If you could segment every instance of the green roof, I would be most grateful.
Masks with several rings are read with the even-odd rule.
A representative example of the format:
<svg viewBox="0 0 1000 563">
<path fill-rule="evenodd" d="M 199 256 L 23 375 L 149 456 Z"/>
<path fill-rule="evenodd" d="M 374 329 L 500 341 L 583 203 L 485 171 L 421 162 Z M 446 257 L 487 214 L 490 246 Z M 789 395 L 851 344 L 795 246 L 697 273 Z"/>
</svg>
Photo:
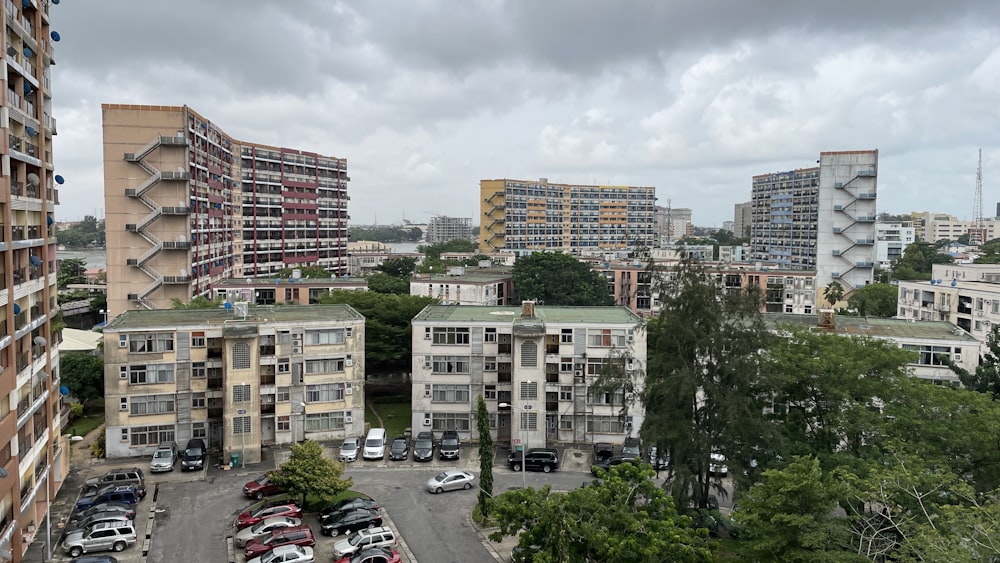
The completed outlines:
<svg viewBox="0 0 1000 563">
<path fill-rule="evenodd" d="M 412 321 L 419 322 L 511 322 L 521 317 L 522 308 L 518 306 L 437 305 L 427 305 Z M 579 307 L 541 306 L 535 305 L 535 317 L 546 323 L 612 323 L 635 324 L 642 322 L 640 317 L 625 307 Z"/>
<path fill-rule="evenodd" d="M 260 286 L 290 286 L 294 287 L 303 286 L 326 286 L 346 285 L 350 286 L 363 285 L 367 286 L 367 279 L 362 277 L 351 277 L 299 278 L 293 282 L 291 278 L 265 277 L 257 277 L 253 278 L 229 278 L 213 283 L 213 288 Z"/>
<path fill-rule="evenodd" d="M 225 308 L 212 308 L 210 309 L 185 309 L 141 310 L 127 311 L 117 316 L 106 326 L 105 330 L 137 328 L 170 327 L 212 324 L 219 324 L 226 320 L 243 319 Z M 336 321 L 364 320 L 363 316 L 347 304 L 329 304 L 327 305 L 290 305 L 249 307 L 247 320 L 275 322 L 306 321 L 310 322 L 327 320 Z"/>
<path fill-rule="evenodd" d="M 973 342 L 978 342 L 970 334 L 949 322 L 941 321 L 912 321 L 904 319 L 863 317 L 836 315 L 834 333 L 841 334 L 868 335 L 883 338 L 932 339 Z M 818 315 L 808 315 L 777 313 L 764 313 L 764 319 L 770 327 L 784 324 L 818 328 Z"/>
</svg>

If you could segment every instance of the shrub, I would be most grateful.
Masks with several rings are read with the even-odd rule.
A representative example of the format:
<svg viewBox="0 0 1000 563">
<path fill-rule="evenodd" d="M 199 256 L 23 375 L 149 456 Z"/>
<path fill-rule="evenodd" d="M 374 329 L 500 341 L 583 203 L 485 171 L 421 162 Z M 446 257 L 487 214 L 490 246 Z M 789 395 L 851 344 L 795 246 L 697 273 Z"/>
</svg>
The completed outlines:
<svg viewBox="0 0 1000 563">
<path fill-rule="evenodd" d="M 106 433 L 105 429 L 102 429 L 96 440 L 91 446 L 91 456 L 97 458 L 104 458 L 106 454 Z"/>
</svg>

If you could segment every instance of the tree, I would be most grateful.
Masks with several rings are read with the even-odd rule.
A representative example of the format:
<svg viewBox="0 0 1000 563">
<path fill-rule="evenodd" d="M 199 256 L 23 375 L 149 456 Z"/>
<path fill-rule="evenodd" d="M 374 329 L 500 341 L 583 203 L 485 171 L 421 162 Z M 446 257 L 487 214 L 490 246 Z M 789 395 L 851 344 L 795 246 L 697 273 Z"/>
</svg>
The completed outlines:
<svg viewBox="0 0 1000 563">
<path fill-rule="evenodd" d="M 762 482 L 751 487 L 739 500 L 740 509 L 734 515 L 734 522 L 740 531 L 738 550 L 747 561 L 770 562 L 865 561 L 846 551 L 850 546 L 848 521 L 834 514 L 838 501 L 846 492 L 846 487 L 823 472 L 817 459 L 809 457 L 796 457 L 785 469 L 765 471 Z"/>
<path fill-rule="evenodd" d="M 193 298 L 189 302 L 185 303 L 180 298 L 171 298 L 171 309 L 209 309 L 223 307 L 224 299 L 221 295 L 213 301 L 202 295 L 198 295 Z"/>
<path fill-rule="evenodd" d="M 892 267 L 893 277 L 898 280 L 923 280 L 930 279 L 933 264 L 948 264 L 953 262 L 953 258 L 949 255 L 938 251 L 938 246 L 922 241 L 917 241 L 908 245 L 901 257 L 893 261 Z"/>
<path fill-rule="evenodd" d="M 72 258 L 70 259 L 64 259 L 59 261 L 59 270 L 57 276 L 57 283 L 59 288 L 64 288 L 70 284 L 81 284 L 86 283 L 86 260 L 79 258 Z"/>
<path fill-rule="evenodd" d="M 290 458 L 278 470 L 270 474 L 270 479 L 275 485 L 291 494 L 302 495 L 302 506 L 306 506 L 307 496 L 312 495 L 327 503 L 332 502 L 335 497 L 352 486 L 353 482 L 352 478 L 342 479 L 344 467 L 340 462 L 324 457 L 320 444 L 312 440 L 306 440 L 301 443 L 292 445 Z"/>
<path fill-rule="evenodd" d="M 366 277 L 369 290 L 376 293 L 406 295 L 410 294 L 410 281 L 409 277 L 396 277 L 379 271 L 370 273 Z"/>
<path fill-rule="evenodd" d="M 960 366 L 952 362 L 948 363 L 951 368 L 959 377 L 964 386 L 979 392 L 991 394 L 994 400 L 1000 399 L 1000 326 L 994 326 L 987 335 L 987 351 L 980 356 L 980 361 L 974 373 L 970 373 Z"/>
<path fill-rule="evenodd" d="M 408 279 L 416 269 L 416 260 L 411 257 L 401 257 L 386 260 L 376 269 L 389 275 L 395 277 L 404 277 Z"/>
<path fill-rule="evenodd" d="M 824 290 L 824 297 L 831 307 L 843 299 L 844 295 L 844 288 L 838 281 L 831 281 Z"/>
<path fill-rule="evenodd" d="M 520 535 L 520 546 L 532 546 L 533 561 L 560 562 L 604 561 L 653 562 L 667 561 L 684 562 L 712 561 L 712 554 L 707 542 L 707 530 L 693 528 L 691 518 L 678 515 L 673 502 L 652 480 L 653 472 L 648 465 L 621 464 L 608 470 L 602 481 L 564 493 L 553 493 L 547 485 L 540 490 L 532 488 L 510 491 L 496 497 L 491 512 L 499 528 L 489 537 L 497 542 L 505 535 Z"/>
<path fill-rule="evenodd" d="M 856 309 L 860 316 L 893 317 L 897 314 L 898 292 L 898 287 L 885 283 L 874 283 L 855 290 L 848 299 L 848 307 Z"/>
<path fill-rule="evenodd" d="M 557 306 L 609 306 L 614 304 L 607 282 L 601 275 L 571 255 L 557 252 L 537 252 L 517 258 L 512 272 L 514 288 L 520 298 L 524 300 L 536 300 L 546 305 Z"/>
<path fill-rule="evenodd" d="M 480 471 L 480 480 L 478 502 L 480 513 L 484 516 L 488 516 L 490 502 L 493 492 L 493 476 L 492 471 L 495 454 L 493 450 L 493 442 L 490 427 L 489 415 L 486 403 L 482 395 L 478 395 L 477 404 L 477 428 L 479 439 Z"/>
<path fill-rule="evenodd" d="M 300 270 L 300 275 L 304 278 L 317 278 L 322 279 L 331 278 L 332 274 L 324 268 L 319 266 L 289 266 L 278 271 L 275 277 L 289 278 L 293 275 L 293 271 L 297 269 Z"/>
<path fill-rule="evenodd" d="M 421 245 L 417 247 L 418 252 L 424 253 L 426 257 L 433 260 L 439 260 L 442 253 L 469 253 L 477 251 L 477 244 L 471 240 L 463 239 L 454 239 L 454 240 L 428 245 Z"/>
<path fill-rule="evenodd" d="M 88 353 L 80 352 L 68 352 L 60 356 L 61 382 L 70 390 L 70 395 L 83 403 L 102 397 L 104 393 L 104 363 L 101 358 Z"/>
</svg>

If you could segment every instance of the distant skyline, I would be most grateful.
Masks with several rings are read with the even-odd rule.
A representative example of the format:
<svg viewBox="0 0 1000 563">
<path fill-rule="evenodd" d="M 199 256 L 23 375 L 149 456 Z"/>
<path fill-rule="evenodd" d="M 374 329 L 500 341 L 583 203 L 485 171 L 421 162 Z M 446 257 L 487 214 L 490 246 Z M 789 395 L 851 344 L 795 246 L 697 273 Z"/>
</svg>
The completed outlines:
<svg viewBox="0 0 1000 563">
<path fill-rule="evenodd" d="M 496 178 L 537 179 L 563 183 L 656 186 L 659 204 L 692 209 L 694 225 L 717 227 L 732 218 L 734 204 L 749 200 L 752 175 L 813 166 L 821 151 L 880 149 L 878 210 L 895 214 L 931 210 L 972 219 L 978 148 L 983 147 L 983 215 L 992 216 L 1000 199 L 1000 103 L 1000 2 L 985 0 L 944 3 L 927 0 L 845 1 L 837 3 L 658 0 L 603 2 L 588 0 L 442 2 L 304 0 L 291 4 L 249 0 L 147 2 L 70 0 L 50 7 L 50 21 L 62 38 L 55 46 L 53 115 L 59 123 L 54 143 L 55 172 L 65 177 L 56 211 L 59 220 L 76 220 L 104 209 L 100 103 L 189 105 L 235 137 L 348 158 L 351 224 L 426 223 L 432 214 L 478 218 L 479 180 Z"/>
</svg>

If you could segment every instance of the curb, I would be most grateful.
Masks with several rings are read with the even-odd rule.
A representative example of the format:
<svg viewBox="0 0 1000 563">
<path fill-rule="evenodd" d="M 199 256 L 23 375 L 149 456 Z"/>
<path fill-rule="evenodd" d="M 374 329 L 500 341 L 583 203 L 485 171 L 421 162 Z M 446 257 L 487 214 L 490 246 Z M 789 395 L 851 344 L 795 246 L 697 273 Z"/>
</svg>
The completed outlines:
<svg viewBox="0 0 1000 563">
<path fill-rule="evenodd" d="M 487 531 L 488 529 L 480 527 L 472 518 L 472 512 L 470 511 L 468 518 L 470 525 L 476 530 L 480 537 L 482 545 L 493 557 L 498 562 L 503 563 L 506 561 L 496 548 L 495 544 L 488 537 Z"/>
<path fill-rule="evenodd" d="M 398 551 L 403 561 L 408 561 L 411 563 L 417 563 L 417 560 L 403 538 L 397 527 L 389 515 L 387 510 L 382 507 L 381 511 L 383 519 L 383 525 L 389 526 L 396 534 Z M 370 498 L 374 498 L 371 495 L 359 489 L 354 489 L 363 493 Z"/>
</svg>

